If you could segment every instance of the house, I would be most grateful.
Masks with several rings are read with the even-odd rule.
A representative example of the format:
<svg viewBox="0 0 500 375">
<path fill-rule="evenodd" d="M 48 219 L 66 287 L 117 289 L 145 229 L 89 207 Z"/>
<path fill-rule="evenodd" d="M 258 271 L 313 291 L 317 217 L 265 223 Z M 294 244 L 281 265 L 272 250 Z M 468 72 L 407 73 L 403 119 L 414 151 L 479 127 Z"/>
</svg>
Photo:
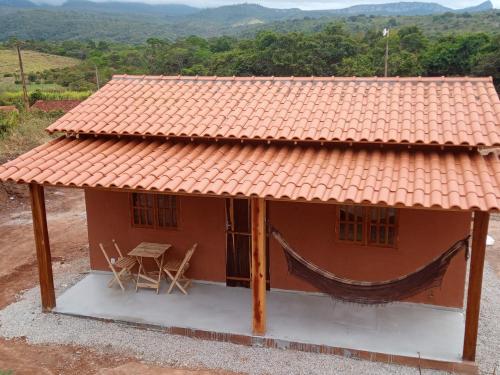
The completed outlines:
<svg viewBox="0 0 500 375">
<path fill-rule="evenodd" d="M 172 253 L 181 253 L 196 241 L 199 245 L 188 274 L 198 282 L 189 296 L 152 294 L 139 310 L 155 309 L 162 312 L 136 317 L 173 333 L 234 342 L 349 355 L 367 359 L 462 371 L 474 369 L 486 235 L 490 213 L 500 210 L 500 163 L 495 150 L 499 145 L 500 103 L 491 78 L 372 78 L 178 77 L 117 75 L 104 87 L 48 127 L 47 131 L 65 134 L 1 166 L 0 180 L 29 184 L 31 195 L 43 308 L 50 311 L 127 321 L 124 313 L 100 315 L 89 310 L 102 308 L 101 292 L 126 309 L 121 292 L 92 284 L 108 266 L 97 244 L 117 239 L 123 249 L 131 249 L 142 241 L 173 244 Z M 56 307 L 44 202 L 44 186 L 61 186 L 84 189 L 87 209 L 90 265 L 94 273 L 61 296 Z M 335 303 L 318 291 L 360 304 Z M 80 307 L 70 311 L 63 305 L 64 297 Z M 76 291 L 86 294 L 84 309 Z M 469 263 L 467 237 L 472 234 Z M 387 308 L 365 304 L 380 301 Z M 465 289 L 468 263 L 470 281 Z"/>
<path fill-rule="evenodd" d="M 74 100 L 66 99 L 64 100 L 38 100 L 29 108 L 32 110 L 38 110 L 44 112 L 49 112 L 58 111 L 67 112 L 74 108 L 82 102 L 81 100 Z"/>
</svg>

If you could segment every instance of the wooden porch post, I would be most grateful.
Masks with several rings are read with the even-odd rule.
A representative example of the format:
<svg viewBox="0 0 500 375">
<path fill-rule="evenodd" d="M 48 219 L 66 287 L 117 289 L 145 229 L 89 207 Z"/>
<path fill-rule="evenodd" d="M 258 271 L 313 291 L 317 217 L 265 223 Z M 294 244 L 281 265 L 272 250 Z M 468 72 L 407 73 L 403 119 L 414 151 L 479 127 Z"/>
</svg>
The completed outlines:
<svg viewBox="0 0 500 375">
<path fill-rule="evenodd" d="M 489 212 L 475 211 L 474 213 L 472 241 L 468 291 L 464 341 L 463 352 L 463 359 L 469 361 L 475 361 L 480 306 L 483 272 L 485 256 L 486 239 L 487 235 L 489 219 Z"/>
<path fill-rule="evenodd" d="M 32 212 L 34 233 L 39 274 L 39 279 L 41 295 L 42 309 L 44 312 L 51 311 L 56 305 L 52 268 L 50 248 L 47 225 L 44 192 L 43 186 L 32 182 L 29 186 Z"/>
<path fill-rule="evenodd" d="M 251 274 L 251 279 L 253 302 L 253 335 L 264 335 L 266 331 L 266 241 L 266 235 L 265 220 L 266 214 L 265 209 L 266 207 L 265 200 L 261 198 L 251 198 L 251 214 L 252 224 L 251 228 L 252 238 L 252 251 Z"/>
</svg>

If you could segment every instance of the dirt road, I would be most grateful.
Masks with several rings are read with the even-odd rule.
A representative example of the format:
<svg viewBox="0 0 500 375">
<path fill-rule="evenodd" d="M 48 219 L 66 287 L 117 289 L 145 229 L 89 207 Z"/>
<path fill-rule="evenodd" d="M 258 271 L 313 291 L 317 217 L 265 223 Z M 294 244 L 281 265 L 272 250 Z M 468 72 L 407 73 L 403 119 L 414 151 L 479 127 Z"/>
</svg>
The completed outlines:
<svg viewBox="0 0 500 375">
<path fill-rule="evenodd" d="M 27 189 L 23 186 L 11 186 L 0 204 L 0 286 L 0 309 L 13 302 L 17 292 L 33 287 L 37 282 L 37 270 L 31 220 L 31 213 L 27 193 Z M 74 189 L 46 189 L 46 200 L 48 216 L 48 223 L 54 270 L 57 274 L 58 267 L 66 261 L 87 255 L 87 232 L 84 200 L 82 191 Z"/>
<path fill-rule="evenodd" d="M 218 374 L 217 372 L 176 370 L 141 364 L 136 359 L 119 356 L 115 354 L 98 352 L 81 347 L 53 345 L 29 345 L 23 340 L 8 340 L 0 339 L 0 370 L 12 370 L 14 375 L 27 374 L 67 375 L 82 374 L 99 374 L 108 375 L 137 374 L 199 375 Z M 24 186 L 6 185 L 0 187 L 0 309 L 15 301 L 19 293 L 36 285 L 38 280 L 30 209 L 27 190 Z M 88 258 L 86 218 L 83 191 L 64 188 L 59 189 L 47 188 L 46 199 L 49 233 L 55 278 L 58 273 L 68 270 L 67 262 L 79 258 Z"/>
</svg>

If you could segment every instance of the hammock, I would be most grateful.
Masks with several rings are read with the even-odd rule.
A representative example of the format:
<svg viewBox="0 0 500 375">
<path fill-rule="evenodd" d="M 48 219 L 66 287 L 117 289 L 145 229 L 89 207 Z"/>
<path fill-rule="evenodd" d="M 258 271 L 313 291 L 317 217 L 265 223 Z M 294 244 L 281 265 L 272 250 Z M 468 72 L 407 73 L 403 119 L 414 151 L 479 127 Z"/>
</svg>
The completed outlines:
<svg viewBox="0 0 500 375">
<path fill-rule="evenodd" d="M 365 304 L 382 304 L 404 299 L 427 289 L 440 286 L 445 272 L 451 260 L 463 247 L 466 251 L 465 255 L 467 260 L 468 254 L 468 246 L 469 236 L 453 244 L 450 248 L 427 264 L 412 273 L 391 280 L 371 282 L 353 280 L 339 277 L 306 260 L 294 250 L 290 246 L 275 228 L 271 228 L 271 233 L 283 248 L 287 260 L 289 272 L 294 275 L 303 279 L 321 291 L 333 297 L 344 301 Z"/>
</svg>

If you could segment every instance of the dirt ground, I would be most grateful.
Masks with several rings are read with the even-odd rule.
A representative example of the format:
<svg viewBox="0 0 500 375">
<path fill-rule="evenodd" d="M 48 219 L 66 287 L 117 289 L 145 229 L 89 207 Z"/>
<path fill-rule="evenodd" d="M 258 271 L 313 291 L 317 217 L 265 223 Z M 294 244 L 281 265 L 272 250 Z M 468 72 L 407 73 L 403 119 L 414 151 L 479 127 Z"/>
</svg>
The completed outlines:
<svg viewBox="0 0 500 375">
<path fill-rule="evenodd" d="M 212 375 L 223 373 L 204 370 L 185 370 L 160 367 L 144 364 L 133 358 L 128 358 L 111 353 L 99 352 L 82 347 L 53 345 L 29 345 L 23 339 L 9 340 L 0 339 L 0 370 L 12 370 L 14 374 L 42 374 L 59 375 L 88 374 L 117 375 L 134 374 L 155 375 L 159 374 L 174 375 Z M 27 191 L 25 187 L 14 185 L 0 185 L 0 309 L 15 301 L 19 293 L 36 285 L 38 281 L 31 216 Z M 64 272 L 69 268 L 64 266 L 67 261 L 88 256 L 86 218 L 83 191 L 75 189 L 62 189 L 47 188 L 46 193 L 46 203 L 54 273 Z M 487 260 L 500 277 L 500 252 L 498 251 L 500 242 L 500 216 L 492 216 L 489 232 L 497 242 L 494 247 L 489 246 L 487 252 Z"/>
<path fill-rule="evenodd" d="M 14 301 L 18 292 L 33 287 L 37 282 L 37 270 L 30 207 L 26 188 L 24 186 L 8 185 L 7 192 L 0 201 L 0 286 L 0 309 Z M 58 269 L 66 260 L 70 260 L 87 255 L 87 234 L 85 208 L 83 192 L 75 189 L 46 189 L 46 202 L 48 217 L 49 234 L 52 253 L 54 272 L 57 273 Z"/>
<path fill-rule="evenodd" d="M 486 257 L 487 261 L 494 269 L 496 274 L 500 277 L 500 214 L 491 215 L 488 233 L 494 238 L 495 242 L 494 246 L 487 246 Z"/>
<path fill-rule="evenodd" d="M 29 374 L 66 375 L 83 374 L 122 375 L 133 374 L 155 375 L 159 374 L 172 375 L 214 375 L 223 373 L 203 370 L 185 370 L 165 368 L 143 364 L 133 358 L 128 358 L 114 354 L 94 351 L 84 347 L 53 345 L 31 345 L 22 339 L 6 340 L 0 338 L 0 370 L 12 370 L 12 375 Z M 38 283 L 38 278 L 31 220 L 31 214 L 27 190 L 24 186 L 10 185 L 0 185 L 0 310 L 15 301 L 18 294 L 24 290 L 34 287 Z M 67 261 L 88 256 L 86 217 L 83 190 L 63 188 L 59 189 L 49 188 L 45 190 L 50 243 L 52 252 L 53 268 L 55 275 L 68 269 L 65 265 Z"/>
</svg>

